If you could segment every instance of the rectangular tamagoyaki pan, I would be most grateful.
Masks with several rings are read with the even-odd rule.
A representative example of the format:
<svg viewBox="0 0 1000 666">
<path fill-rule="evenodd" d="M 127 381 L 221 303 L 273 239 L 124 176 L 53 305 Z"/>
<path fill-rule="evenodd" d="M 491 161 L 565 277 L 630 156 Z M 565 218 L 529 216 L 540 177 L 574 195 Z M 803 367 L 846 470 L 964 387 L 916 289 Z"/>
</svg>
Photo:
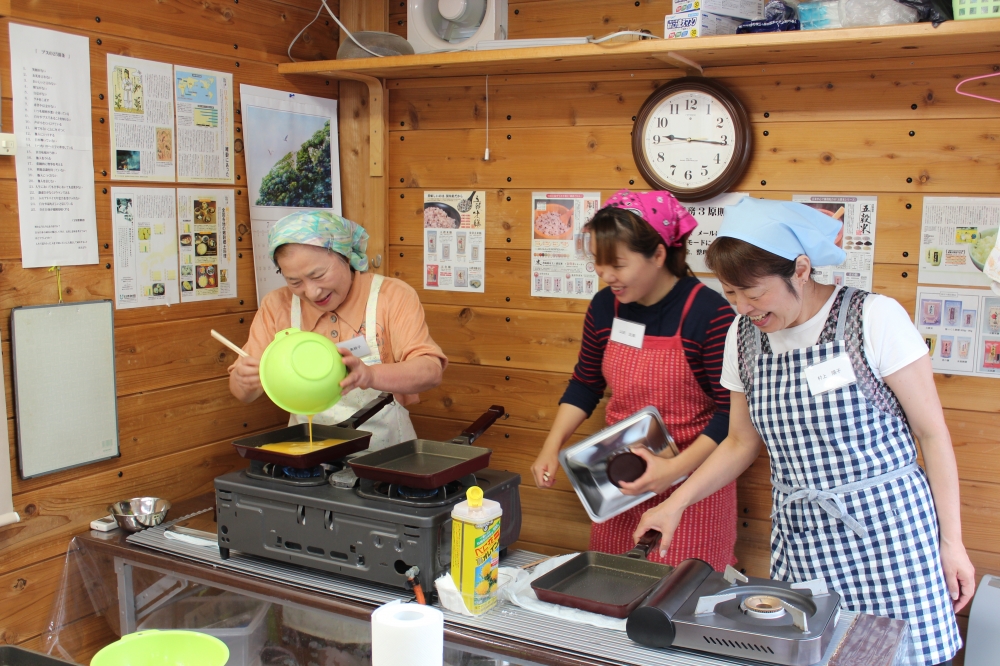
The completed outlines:
<svg viewBox="0 0 1000 666">
<path fill-rule="evenodd" d="M 673 566 L 647 561 L 644 557 L 659 544 L 661 533 L 651 530 L 644 535 L 635 548 L 622 556 L 591 551 L 583 552 L 532 582 L 531 586 L 539 600 L 617 618 L 626 618 L 646 597 L 661 580 L 672 573 Z"/>
<path fill-rule="evenodd" d="M 245 458 L 297 469 L 306 469 L 338 460 L 349 454 L 367 449 L 373 433 L 356 429 L 394 400 L 392 393 L 384 392 L 356 412 L 351 417 L 337 425 L 312 424 L 313 441 L 330 439 L 343 440 L 331 445 L 316 449 L 304 454 L 292 454 L 260 449 L 263 445 L 287 442 L 309 442 L 309 424 L 299 424 L 236 440 L 232 443 L 241 456 Z"/>
<path fill-rule="evenodd" d="M 359 478 L 390 483 L 417 489 L 431 489 L 438 488 L 488 466 L 492 450 L 470 445 L 505 412 L 503 406 L 493 405 L 458 437 L 449 442 L 415 439 L 354 457 L 348 463 Z"/>
</svg>

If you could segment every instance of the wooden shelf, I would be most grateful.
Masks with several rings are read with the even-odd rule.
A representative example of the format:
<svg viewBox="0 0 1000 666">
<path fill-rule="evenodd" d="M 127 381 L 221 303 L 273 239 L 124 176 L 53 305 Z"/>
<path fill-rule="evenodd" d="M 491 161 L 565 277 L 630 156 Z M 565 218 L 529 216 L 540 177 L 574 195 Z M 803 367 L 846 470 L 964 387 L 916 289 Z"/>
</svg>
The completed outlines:
<svg viewBox="0 0 1000 666">
<path fill-rule="evenodd" d="M 722 36 L 674 40 L 657 40 L 612 44 L 589 44 L 569 46 L 426 54 L 374 58 L 288 63 L 278 65 L 280 74 L 308 74 L 340 79 L 360 75 L 388 79 L 573 72 L 662 69 L 666 67 L 685 68 L 673 54 L 698 64 L 705 69 L 749 65 L 825 62 L 839 62 L 849 69 L 851 61 L 862 60 L 1000 52 L 1000 18 L 966 21 L 948 21 L 935 28 L 929 23 L 894 26 Z"/>
</svg>

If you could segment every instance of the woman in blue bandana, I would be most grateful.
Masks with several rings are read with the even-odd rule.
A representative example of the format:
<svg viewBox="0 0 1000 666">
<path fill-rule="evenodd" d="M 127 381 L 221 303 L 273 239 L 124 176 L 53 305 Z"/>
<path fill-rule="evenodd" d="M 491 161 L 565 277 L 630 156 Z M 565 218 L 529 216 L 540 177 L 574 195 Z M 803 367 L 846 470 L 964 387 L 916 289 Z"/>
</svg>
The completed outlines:
<svg viewBox="0 0 1000 666">
<path fill-rule="evenodd" d="M 230 390 L 237 399 L 249 404 L 264 393 L 259 378 L 259 358 L 277 332 L 292 327 L 326 336 L 338 345 L 350 374 L 341 382 L 343 398 L 328 411 L 315 415 L 315 423 L 330 425 L 343 421 L 383 391 L 392 391 L 396 400 L 365 423 L 364 429 L 373 433 L 369 449 L 374 450 L 416 438 L 406 407 L 418 401 L 419 393 L 439 386 L 447 359 L 428 332 L 424 312 L 415 290 L 403 281 L 369 272 L 366 251 L 368 234 L 360 225 L 327 211 L 302 211 L 287 216 L 276 222 L 268 235 L 270 256 L 287 285 L 266 295 L 254 318 L 245 350 L 250 357 L 238 359 L 230 369 Z M 292 415 L 290 424 L 306 422 L 304 415 Z"/>
<path fill-rule="evenodd" d="M 706 259 L 739 315 L 728 332 L 721 383 L 731 391 L 730 435 L 669 499 L 644 515 L 635 534 L 654 528 L 662 532 L 661 550 L 666 548 L 685 508 L 725 486 L 747 469 L 765 444 L 770 458 L 772 491 L 771 578 L 790 582 L 822 578 L 842 595 L 846 609 L 908 620 L 920 665 L 948 664 L 961 645 L 955 614 L 974 593 L 974 570 L 962 542 L 957 466 L 925 344 L 904 309 L 893 299 L 857 289 L 816 283 L 812 267 L 842 264 L 846 255 L 838 245 L 842 223 L 804 204 L 746 198 L 726 210 L 719 234 Z M 918 466 L 916 439 L 920 441 L 927 473 Z"/>
</svg>

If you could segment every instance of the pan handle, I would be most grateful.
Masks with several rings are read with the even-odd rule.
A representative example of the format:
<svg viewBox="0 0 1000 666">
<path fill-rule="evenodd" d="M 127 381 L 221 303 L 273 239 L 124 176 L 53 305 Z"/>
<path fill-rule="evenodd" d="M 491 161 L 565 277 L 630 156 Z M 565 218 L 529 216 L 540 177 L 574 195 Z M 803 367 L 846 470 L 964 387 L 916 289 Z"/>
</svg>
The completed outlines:
<svg viewBox="0 0 1000 666">
<path fill-rule="evenodd" d="M 376 398 L 365 405 L 346 420 L 338 424 L 341 427 L 355 429 L 367 421 L 376 414 L 384 407 L 392 403 L 394 399 L 392 392 L 382 392 Z"/>
<path fill-rule="evenodd" d="M 635 547 L 624 556 L 634 559 L 646 559 L 650 551 L 654 550 L 660 542 L 662 536 L 660 532 L 655 530 L 649 530 L 641 537 Z"/>
<path fill-rule="evenodd" d="M 492 405 L 486 412 L 467 428 L 463 431 L 459 437 L 454 440 L 457 443 L 471 444 L 477 440 L 495 421 L 505 414 L 505 407 L 497 405 Z"/>
</svg>

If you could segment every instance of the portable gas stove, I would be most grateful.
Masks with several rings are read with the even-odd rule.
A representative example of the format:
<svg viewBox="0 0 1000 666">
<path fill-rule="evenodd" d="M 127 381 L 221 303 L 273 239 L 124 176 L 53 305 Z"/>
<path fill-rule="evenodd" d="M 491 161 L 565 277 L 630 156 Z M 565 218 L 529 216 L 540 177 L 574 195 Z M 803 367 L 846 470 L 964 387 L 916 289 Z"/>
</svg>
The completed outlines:
<svg viewBox="0 0 1000 666">
<path fill-rule="evenodd" d="M 820 661 L 834 633 L 840 612 L 841 597 L 821 580 L 793 583 L 746 577 L 729 566 L 724 573 L 714 572 L 708 564 L 695 558 L 680 563 L 673 573 L 658 584 L 643 603 L 628 617 L 627 634 L 633 641 L 652 647 L 676 647 L 790 666 L 808 666 Z"/>
<path fill-rule="evenodd" d="M 521 519 L 519 492 L 520 475 L 486 468 L 435 489 L 418 489 L 365 479 L 358 480 L 340 460 L 307 470 L 298 470 L 253 460 L 249 469 L 220 476 L 215 480 L 220 554 L 227 559 L 230 549 L 401 588 L 408 588 L 406 573 L 413 565 L 418 567 L 425 589 L 451 566 L 451 507 L 465 498 L 465 491 L 474 484 L 482 488 L 486 497 L 500 502 L 503 509 L 500 546 L 503 550 L 519 538 Z"/>
</svg>

